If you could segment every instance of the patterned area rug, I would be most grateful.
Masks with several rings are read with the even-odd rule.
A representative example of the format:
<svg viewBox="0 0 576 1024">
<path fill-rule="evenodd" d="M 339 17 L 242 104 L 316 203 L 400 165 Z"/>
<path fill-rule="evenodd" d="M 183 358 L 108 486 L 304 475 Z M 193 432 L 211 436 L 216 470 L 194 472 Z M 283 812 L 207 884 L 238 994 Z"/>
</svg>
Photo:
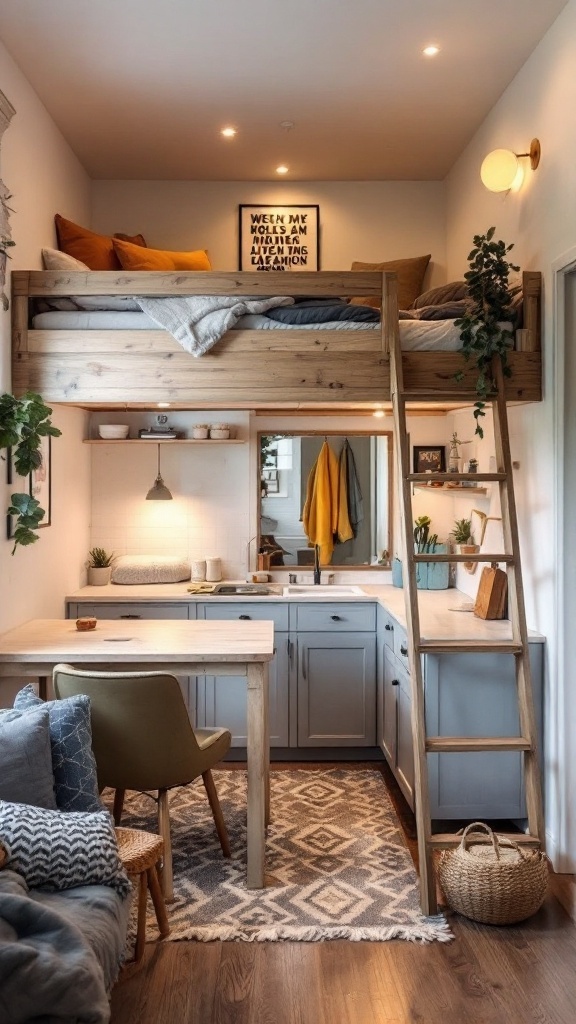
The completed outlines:
<svg viewBox="0 0 576 1024">
<path fill-rule="evenodd" d="M 416 873 L 397 818 L 381 774 L 373 769 L 321 768 L 271 771 L 271 822 L 266 847 L 266 889 L 248 890 L 245 883 L 246 830 L 246 772 L 222 769 L 213 772 L 234 855 L 231 860 L 223 859 L 202 782 L 171 792 L 175 902 L 168 906 L 172 940 L 314 941 L 332 939 L 383 941 L 393 939 L 448 941 L 453 937 L 443 916 L 425 918 L 420 911 Z M 149 796 L 132 794 L 127 801 L 122 825 L 157 832 L 155 805 Z M 147 922 L 147 939 L 158 937 L 154 915 Z"/>
</svg>

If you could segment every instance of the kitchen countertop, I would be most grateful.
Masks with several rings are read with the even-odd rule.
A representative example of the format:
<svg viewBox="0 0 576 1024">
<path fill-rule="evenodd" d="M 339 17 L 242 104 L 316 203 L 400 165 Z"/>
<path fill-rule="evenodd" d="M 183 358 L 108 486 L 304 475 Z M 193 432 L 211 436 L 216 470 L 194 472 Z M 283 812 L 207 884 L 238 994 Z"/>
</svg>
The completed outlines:
<svg viewBox="0 0 576 1024">
<path fill-rule="evenodd" d="M 388 584 L 355 584 L 362 594 L 346 595 L 331 593 L 331 584 L 318 586 L 318 594 L 304 596 L 300 594 L 284 595 L 281 590 L 278 594 L 261 597 L 248 594 L 220 596 L 188 593 L 189 580 L 171 584 L 86 586 L 67 596 L 65 601 L 94 603 L 199 602 L 220 603 L 225 602 L 286 603 L 319 601 L 340 602 L 378 602 L 405 628 L 406 622 L 403 590 Z M 471 604 L 470 597 L 453 588 L 434 591 L 418 591 L 421 625 L 423 637 L 442 639 L 503 640 L 512 638 L 510 620 L 482 620 L 469 611 L 458 610 L 462 606 Z M 530 641 L 545 642 L 542 634 L 529 630 Z"/>
</svg>

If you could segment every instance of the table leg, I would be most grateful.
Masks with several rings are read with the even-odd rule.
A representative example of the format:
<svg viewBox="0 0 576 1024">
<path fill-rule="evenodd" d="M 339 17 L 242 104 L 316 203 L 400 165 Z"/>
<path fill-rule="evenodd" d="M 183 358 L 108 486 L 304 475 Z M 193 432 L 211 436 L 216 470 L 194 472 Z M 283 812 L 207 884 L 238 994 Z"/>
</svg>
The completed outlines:
<svg viewBox="0 0 576 1024">
<path fill-rule="evenodd" d="M 265 770 L 264 778 L 265 788 L 265 828 L 267 829 L 270 823 L 270 730 L 269 707 L 269 666 L 267 662 L 264 667 L 265 671 L 264 694 L 265 735 L 264 746 Z"/>
<path fill-rule="evenodd" d="M 48 676 L 38 676 L 38 695 L 42 701 L 47 701 Z"/>
<path fill-rule="evenodd" d="M 268 663 L 248 663 L 247 668 L 247 847 L 247 887 L 251 889 L 264 888 L 265 842 L 266 801 L 268 756 L 266 752 L 267 725 L 266 716 L 267 705 L 266 698 L 268 683 Z"/>
</svg>

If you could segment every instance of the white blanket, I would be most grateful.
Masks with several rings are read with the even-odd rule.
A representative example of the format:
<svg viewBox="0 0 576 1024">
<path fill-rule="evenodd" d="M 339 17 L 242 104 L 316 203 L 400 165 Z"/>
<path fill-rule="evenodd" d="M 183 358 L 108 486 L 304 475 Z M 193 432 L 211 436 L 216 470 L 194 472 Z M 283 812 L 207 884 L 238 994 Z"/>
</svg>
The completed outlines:
<svg viewBox="0 0 576 1024">
<path fill-rule="evenodd" d="M 237 322 L 240 317 L 246 314 L 262 313 L 273 307 L 294 304 L 294 299 L 288 296 L 280 297 L 257 298 L 248 296 L 218 296 L 202 295 L 189 297 L 171 296 L 159 297 L 135 296 L 136 300 L 144 312 L 162 328 L 168 331 L 188 352 L 197 357 L 209 351 Z"/>
</svg>

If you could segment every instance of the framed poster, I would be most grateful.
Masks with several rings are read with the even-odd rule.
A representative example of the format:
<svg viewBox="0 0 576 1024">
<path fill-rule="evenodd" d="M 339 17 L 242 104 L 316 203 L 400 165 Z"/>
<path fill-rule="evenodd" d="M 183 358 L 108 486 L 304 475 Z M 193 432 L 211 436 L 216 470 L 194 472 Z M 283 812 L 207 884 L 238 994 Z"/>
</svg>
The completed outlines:
<svg viewBox="0 0 576 1024">
<path fill-rule="evenodd" d="M 41 465 L 30 474 L 30 479 L 29 494 L 36 499 L 45 512 L 44 517 L 37 528 L 43 528 L 51 525 L 51 436 L 42 437 L 40 449 L 42 457 Z"/>
<path fill-rule="evenodd" d="M 413 448 L 413 473 L 438 472 L 446 472 L 445 446 L 431 446 L 427 445 L 423 446 L 415 445 Z"/>
<path fill-rule="evenodd" d="M 239 270 L 244 271 L 317 271 L 319 267 L 319 205 L 304 205 L 284 206 L 245 204 L 239 206 Z"/>
</svg>

